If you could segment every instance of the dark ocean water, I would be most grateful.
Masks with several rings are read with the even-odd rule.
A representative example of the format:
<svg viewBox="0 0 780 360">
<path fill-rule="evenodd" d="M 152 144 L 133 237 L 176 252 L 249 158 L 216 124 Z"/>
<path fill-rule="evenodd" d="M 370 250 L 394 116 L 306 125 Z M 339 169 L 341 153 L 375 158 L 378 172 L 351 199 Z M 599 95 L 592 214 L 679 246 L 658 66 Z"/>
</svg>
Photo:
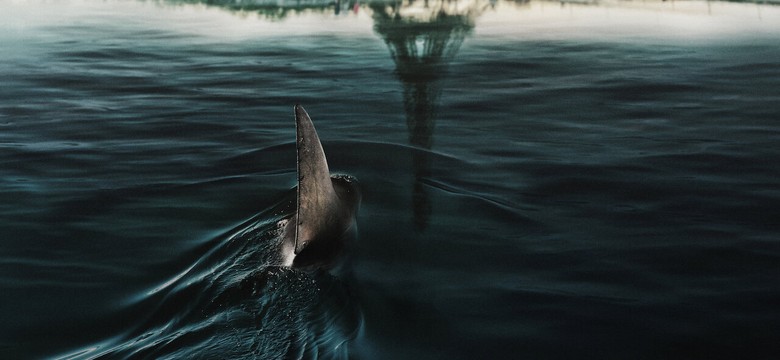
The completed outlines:
<svg viewBox="0 0 780 360">
<path fill-rule="evenodd" d="M 0 1 L 0 358 L 147 358 L 564 359 L 777 358 L 780 354 L 780 6 L 763 4 L 708 2 L 624 2 L 593 4 L 499 2 L 397 3 L 279 3 L 259 5 L 113 1 Z M 295 193 L 294 103 L 303 103 L 315 121 L 332 170 L 358 177 L 363 194 L 357 237 L 346 256 L 347 270 L 334 273 L 272 267 L 275 222 L 291 214 Z"/>
</svg>

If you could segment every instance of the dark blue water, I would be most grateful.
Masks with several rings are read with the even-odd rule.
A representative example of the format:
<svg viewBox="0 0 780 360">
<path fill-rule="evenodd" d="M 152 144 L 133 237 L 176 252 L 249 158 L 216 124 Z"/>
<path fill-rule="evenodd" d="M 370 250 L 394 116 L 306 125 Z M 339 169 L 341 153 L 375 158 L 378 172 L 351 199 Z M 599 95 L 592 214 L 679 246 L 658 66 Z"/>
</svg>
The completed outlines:
<svg viewBox="0 0 780 360">
<path fill-rule="evenodd" d="M 775 358 L 780 352 L 780 122 L 780 8 L 770 4 L 703 2 L 627 2 L 592 4 L 537 2 L 360 3 L 216 4 L 129 1 L 5 2 L 0 2 L 0 358 L 147 358 L 564 359 Z M 357 176 L 363 192 L 357 238 L 346 255 L 347 271 L 309 271 L 273 266 L 276 222 L 290 215 L 295 198 L 295 153 L 292 105 L 302 103 L 313 117 L 333 171 Z"/>
</svg>

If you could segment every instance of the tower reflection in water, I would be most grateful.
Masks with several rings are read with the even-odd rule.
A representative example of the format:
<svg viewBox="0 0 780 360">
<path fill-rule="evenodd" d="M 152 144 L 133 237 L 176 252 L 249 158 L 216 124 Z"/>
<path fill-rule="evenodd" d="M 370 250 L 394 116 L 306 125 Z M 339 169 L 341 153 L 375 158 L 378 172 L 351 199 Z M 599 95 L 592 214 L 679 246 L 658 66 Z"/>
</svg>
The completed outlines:
<svg viewBox="0 0 780 360">
<path fill-rule="evenodd" d="M 473 30 L 476 17 L 489 6 L 489 2 L 433 0 L 419 1 L 410 0 L 394 3 L 370 3 L 375 32 L 383 38 L 390 51 L 396 67 L 396 74 L 403 87 L 403 100 L 410 143 L 415 149 L 413 156 L 414 181 L 412 198 L 413 206 L 413 221 L 417 230 L 421 231 L 427 228 L 432 209 L 429 193 L 424 182 L 431 172 L 431 162 L 430 151 L 432 147 L 435 124 L 443 82 L 447 74 L 449 65 L 466 37 Z"/>
<path fill-rule="evenodd" d="M 251 12 L 272 20 L 281 20 L 291 15 L 307 12 L 333 12 L 338 15 L 348 9 L 355 13 L 361 8 L 369 7 L 374 24 L 374 30 L 386 43 L 396 67 L 395 72 L 403 87 L 403 102 L 409 136 L 409 143 L 415 149 L 412 156 L 414 177 L 412 198 L 413 222 L 418 232 L 427 229 L 432 209 L 430 198 L 425 183 L 431 172 L 431 153 L 437 110 L 442 92 L 442 84 L 447 75 L 449 65 L 460 48 L 463 41 L 473 31 L 475 19 L 487 9 L 495 6 L 496 0 L 408 0 L 396 1 L 376 0 L 363 3 L 353 0 L 168 0 L 173 3 L 202 3 L 244 13 Z M 519 3 L 524 3 L 528 0 L 514 0 Z"/>
</svg>

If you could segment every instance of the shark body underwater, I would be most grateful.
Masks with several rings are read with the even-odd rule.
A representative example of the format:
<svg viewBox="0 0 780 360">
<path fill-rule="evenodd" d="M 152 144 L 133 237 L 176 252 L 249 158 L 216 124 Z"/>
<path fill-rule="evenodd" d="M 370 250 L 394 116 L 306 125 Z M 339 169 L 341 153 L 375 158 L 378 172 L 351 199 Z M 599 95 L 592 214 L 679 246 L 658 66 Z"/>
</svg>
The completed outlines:
<svg viewBox="0 0 780 360">
<path fill-rule="evenodd" d="M 131 296 L 132 300 L 118 312 L 118 317 L 134 319 L 125 328 L 104 340 L 53 357 L 65 359 L 178 359 L 182 358 L 281 359 L 349 359 L 348 343 L 356 337 L 363 325 L 362 313 L 350 285 L 352 278 L 346 248 L 356 235 L 356 214 L 361 198 L 355 178 L 344 175 L 331 176 L 322 146 L 311 119 L 302 106 L 296 105 L 297 184 L 294 202 L 287 200 L 292 194 L 285 195 L 284 199 L 205 244 L 194 258 L 187 257 L 190 266 L 152 289 Z"/>
</svg>

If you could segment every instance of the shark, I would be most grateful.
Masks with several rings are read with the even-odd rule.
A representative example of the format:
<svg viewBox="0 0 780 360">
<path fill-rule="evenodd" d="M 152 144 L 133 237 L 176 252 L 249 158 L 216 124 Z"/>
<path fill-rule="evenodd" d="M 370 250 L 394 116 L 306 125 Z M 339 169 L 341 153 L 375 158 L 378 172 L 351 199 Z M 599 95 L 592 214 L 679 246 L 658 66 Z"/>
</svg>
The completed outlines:
<svg viewBox="0 0 780 360">
<path fill-rule="evenodd" d="M 239 358 L 256 357 L 285 359 L 320 358 L 349 359 L 347 344 L 361 331 L 363 320 L 359 305 L 349 285 L 351 270 L 346 252 L 347 244 L 357 236 L 356 216 L 361 200 L 357 179 L 347 175 L 331 175 L 319 136 L 310 117 L 302 106 L 295 105 L 297 164 L 296 204 L 282 201 L 214 239 L 210 248 L 183 271 L 138 297 L 143 300 L 133 304 L 126 311 L 144 310 L 141 317 L 122 332 L 98 343 L 55 356 L 62 359 L 125 358 L 192 358 Z M 282 210 L 285 216 L 268 221 L 268 215 Z M 203 331 L 212 335 L 202 337 Z"/>
<path fill-rule="evenodd" d="M 296 125 L 297 170 L 296 211 L 284 224 L 279 224 L 283 227 L 281 249 L 284 265 L 299 268 L 320 267 L 332 264 L 345 247 L 345 242 L 356 230 L 356 216 L 361 200 L 361 195 L 356 178 L 348 175 L 331 174 L 321 142 L 310 116 L 301 105 L 295 104 L 294 109 Z"/>
</svg>

